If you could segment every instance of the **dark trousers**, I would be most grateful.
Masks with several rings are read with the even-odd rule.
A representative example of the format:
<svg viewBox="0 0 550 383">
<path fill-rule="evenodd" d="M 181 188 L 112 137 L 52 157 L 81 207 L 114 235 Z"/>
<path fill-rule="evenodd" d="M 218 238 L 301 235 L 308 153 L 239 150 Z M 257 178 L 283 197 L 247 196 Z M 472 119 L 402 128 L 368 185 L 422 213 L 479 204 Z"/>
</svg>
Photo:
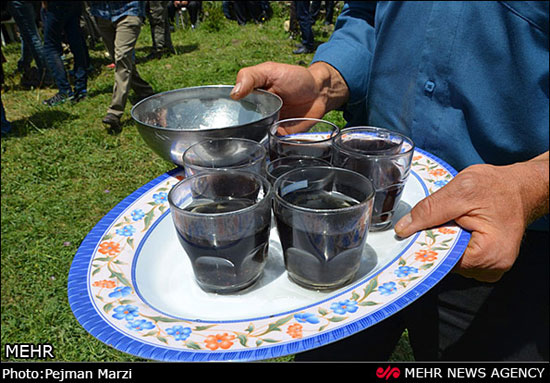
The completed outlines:
<svg viewBox="0 0 550 383">
<path fill-rule="evenodd" d="M 334 10 L 335 2 L 333 1 L 324 1 L 326 14 L 325 15 L 325 22 L 331 23 L 332 25 L 334 14 Z M 311 1 L 310 9 L 310 13 L 313 20 L 314 21 L 316 20 L 320 12 L 321 6 L 322 1 Z"/>
<path fill-rule="evenodd" d="M 233 1 L 232 4 L 232 10 L 235 18 L 240 25 L 244 25 L 249 21 L 260 21 L 262 13 L 262 7 L 261 2 L 255 1 Z"/>
<path fill-rule="evenodd" d="M 301 33 L 302 41 L 301 41 L 303 46 L 311 50 L 315 49 L 314 48 L 314 37 L 312 28 L 313 20 L 309 11 L 309 1 L 295 1 L 297 19 L 299 24 Z"/>
<path fill-rule="evenodd" d="M 336 343 L 296 355 L 296 361 L 349 361 L 388 360 L 404 329 L 407 328 L 415 360 L 482 361 L 549 361 L 549 355 L 549 238 L 549 232 L 527 231 L 519 256 L 514 266 L 496 283 L 484 283 L 452 273 L 448 275 L 437 285 L 407 308 L 369 328 Z"/>
<path fill-rule="evenodd" d="M 18 63 L 18 69 L 24 72 L 29 69 L 33 58 L 41 76 L 47 76 L 47 67 L 44 53 L 42 40 L 39 34 L 36 22 L 36 15 L 34 6 L 31 2 L 25 1 L 8 1 L 8 7 L 9 11 L 16 23 L 20 33 L 21 39 L 21 57 Z"/>
<path fill-rule="evenodd" d="M 172 43 L 168 12 L 168 7 L 169 1 L 148 1 L 148 17 L 151 29 L 152 45 L 153 51 L 163 52 L 164 51 L 173 51 L 173 47 Z"/>
<path fill-rule="evenodd" d="M 190 21 L 192 25 L 196 25 L 199 18 L 200 13 L 202 9 L 202 2 L 200 1 L 189 1 L 187 8 L 189 13 Z"/>
<path fill-rule="evenodd" d="M 82 10 L 82 3 L 78 1 L 50 1 L 45 15 L 44 36 L 44 51 L 49 70 L 60 92 L 68 95 L 73 94 L 61 56 L 63 36 L 67 39 L 71 51 L 74 57 L 74 71 L 75 81 L 74 86 L 76 94 L 87 90 L 88 50 L 81 32 L 80 25 L 80 17 Z"/>
<path fill-rule="evenodd" d="M 2 135 L 6 134 L 10 132 L 11 132 L 11 124 L 7 119 L 5 115 L 5 111 L 1 98 L 0 98 L 1 118 L 1 131 Z"/>
</svg>

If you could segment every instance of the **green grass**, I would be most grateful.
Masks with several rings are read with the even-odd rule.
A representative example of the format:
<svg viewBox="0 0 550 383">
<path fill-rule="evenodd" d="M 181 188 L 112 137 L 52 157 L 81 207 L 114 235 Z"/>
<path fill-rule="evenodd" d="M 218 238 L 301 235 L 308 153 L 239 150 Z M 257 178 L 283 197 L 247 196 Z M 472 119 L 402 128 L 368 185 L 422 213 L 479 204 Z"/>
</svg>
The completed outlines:
<svg viewBox="0 0 550 383">
<path fill-rule="evenodd" d="M 1 324 L 2 360 L 5 360 L 5 343 L 51 343 L 57 361 L 138 361 L 142 359 L 118 351 L 104 344 L 86 332 L 75 319 L 67 300 L 67 279 L 72 260 L 81 242 L 94 225 L 120 201 L 144 184 L 174 167 L 157 156 L 143 143 L 129 114 L 130 102 L 122 119 L 123 129 L 119 134 L 109 134 L 100 122 L 110 101 L 114 72 L 105 66 L 109 63 L 102 43 L 90 49 L 94 70 L 89 80 L 89 99 L 75 105 L 67 104 L 53 108 L 42 106 L 41 101 L 55 94 L 57 89 L 25 90 L 20 87 L 16 66 L 21 46 L 14 42 L 2 48 L 8 62 L 3 64 L 6 77 L 1 94 L 7 117 L 12 123 L 13 132 L 1 140 Z M 233 84 L 239 69 L 269 60 L 306 66 L 313 55 L 292 55 L 295 40 L 290 40 L 282 26 L 287 13 L 283 5 L 274 4 L 274 17 L 264 24 L 240 26 L 223 18 L 218 4 L 197 30 L 178 29 L 171 35 L 178 54 L 157 60 L 147 61 L 151 39 L 148 24 L 142 29 L 136 51 L 139 73 L 159 92 L 191 86 L 214 84 Z M 405 333 L 392 360 L 413 360 Z M 316 40 L 321 43 L 329 38 L 332 27 L 321 26 L 319 22 L 315 27 Z M 325 118 L 343 127 L 344 121 L 340 112 L 331 112 Z"/>
</svg>

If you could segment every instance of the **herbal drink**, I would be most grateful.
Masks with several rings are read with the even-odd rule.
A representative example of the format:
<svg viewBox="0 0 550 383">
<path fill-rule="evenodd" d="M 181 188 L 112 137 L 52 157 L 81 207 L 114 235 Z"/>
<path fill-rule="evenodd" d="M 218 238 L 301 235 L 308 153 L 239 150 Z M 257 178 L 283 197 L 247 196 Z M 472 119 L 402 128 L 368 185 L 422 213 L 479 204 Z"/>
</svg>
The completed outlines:
<svg viewBox="0 0 550 383">
<path fill-rule="evenodd" d="M 268 132 L 269 140 L 269 157 L 271 161 L 284 157 L 292 156 L 313 157 L 330 162 L 332 151 L 332 142 L 339 132 L 339 128 L 330 122 L 318 119 L 304 118 L 293 118 L 279 121 L 269 128 Z"/>
<path fill-rule="evenodd" d="M 399 202 L 409 174 L 414 146 L 411 140 L 404 136 L 378 128 L 349 128 L 343 130 L 335 141 L 333 155 L 333 165 L 352 170 L 364 175 L 371 180 L 376 190 L 373 215 L 372 214 L 371 230 L 383 230 L 390 227 L 392 218 Z"/>
<path fill-rule="evenodd" d="M 204 233 L 195 233 L 192 229 L 185 231 L 177 229 L 178 237 L 190 260 L 198 283 L 205 291 L 220 292 L 230 292 L 234 290 L 234 285 L 243 288 L 253 283 L 260 275 L 266 260 L 268 249 L 270 226 L 267 224 L 247 231 L 247 235 L 237 238 L 226 238 L 223 232 L 215 232 L 208 235 Z M 253 206 L 254 202 L 248 199 L 228 199 L 215 201 L 207 200 L 194 201 L 192 205 L 187 206 L 184 210 L 192 213 L 209 214 L 217 214 L 237 211 Z M 246 225 L 246 223 L 236 221 L 232 223 L 239 225 Z M 219 229 L 223 229 L 220 225 Z"/>
<path fill-rule="evenodd" d="M 260 277 L 267 259 L 271 217 L 271 186 L 265 178 L 251 172 L 228 170 L 216 170 L 186 178 L 175 186 L 169 194 L 172 215 L 179 241 L 191 262 L 197 283 L 204 291 L 224 294 L 241 290 L 251 285 Z"/>
<path fill-rule="evenodd" d="M 330 162 L 332 154 L 331 143 L 330 141 L 322 142 L 317 142 L 312 136 L 310 139 L 306 138 L 297 138 L 281 139 L 276 142 L 272 140 L 269 145 L 269 157 L 272 161 L 279 158 L 294 156 L 304 156 L 317 158 L 326 161 Z"/>
<path fill-rule="evenodd" d="M 312 157 L 294 156 L 290 156 L 288 157 L 282 157 L 270 162 L 266 164 L 266 169 L 265 173 L 267 178 L 273 184 L 277 178 L 289 171 L 298 168 L 312 166 L 330 166 L 331 164 L 327 161 Z"/>
<path fill-rule="evenodd" d="M 383 225 L 390 220 L 397 205 L 400 200 L 405 183 L 400 181 L 404 178 L 402 172 L 398 164 L 388 161 L 383 160 L 377 161 L 368 161 L 362 156 L 343 154 L 340 152 L 334 154 L 334 164 L 357 172 L 364 175 L 372 181 L 376 189 L 372 220 L 372 225 L 375 226 Z M 367 140 L 357 139 L 351 139 L 346 141 L 346 147 L 361 153 L 369 154 L 384 153 L 393 153 L 399 150 L 400 144 L 381 139 L 371 139 Z"/>
<path fill-rule="evenodd" d="M 321 289 L 331 289 L 341 286 L 352 279 L 359 268 L 366 241 L 374 193 L 370 181 L 358 174 L 347 170 L 328 167 L 315 167 L 295 170 L 280 177 L 275 184 L 276 194 L 274 206 L 277 228 L 284 254 L 285 266 L 290 279 L 306 288 Z"/>
</svg>

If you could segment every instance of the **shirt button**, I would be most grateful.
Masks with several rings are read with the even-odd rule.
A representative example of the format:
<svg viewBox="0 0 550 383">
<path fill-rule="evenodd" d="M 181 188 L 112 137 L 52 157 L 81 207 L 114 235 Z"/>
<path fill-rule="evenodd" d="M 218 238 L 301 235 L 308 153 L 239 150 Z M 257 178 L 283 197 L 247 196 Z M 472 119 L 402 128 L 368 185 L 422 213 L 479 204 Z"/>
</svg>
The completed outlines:
<svg viewBox="0 0 550 383">
<path fill-rule="evenodd" d="M 435 88 L 435 84 L 433 81 L 427 80 L 424 85 L 424 89 L 427 94 L 432 94 Z"/>
</svg>

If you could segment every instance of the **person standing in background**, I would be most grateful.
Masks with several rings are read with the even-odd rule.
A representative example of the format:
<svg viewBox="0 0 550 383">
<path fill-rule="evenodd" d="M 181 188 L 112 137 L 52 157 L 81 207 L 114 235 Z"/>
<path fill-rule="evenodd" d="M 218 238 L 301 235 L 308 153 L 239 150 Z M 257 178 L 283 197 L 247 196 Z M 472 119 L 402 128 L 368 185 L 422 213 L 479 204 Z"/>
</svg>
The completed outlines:
<svg viewBox="0 0 550 383">
<path fill-rule="evenodd" d="M 191 28 L 192 30 L 196 29 L 197 25 L 198 25 L 199 17 L 202 11 L 202 1 L 174 1 L 173 3 L 176 9 L 179 10 L 185 7 L 189 13 L 189 17 L 191 24 Z M 222 2 L 225 4 L 226 2 Z M 224 12 L 225 14 L 225 7 Z"/>
<path fill-rule="evenodd" d="M 39 2 L 27 1 L 8 1 L 7 5 L 9 13 L 13 18 L 19 30 L 21 41 L 21 57 L 17 64 L 18 69 L 22 74 L 21 84 L 24 86 L 30 86 L 39 87 L 44 84 L 48 85 L 54 83 L 48 70 L 44 53 L 42 39 L 39 33 L 36 22 L 37 18 L 35 9 L 35 5 L 40 6 Z M 33 58 L 37 67 L 37 73 L 32 70 L 31 63 Z"/>
<path fill-rule="evenodd" d="M 109 127 L 116 130 L 120 128 L 120 120 L 124 112 L 130 89 L 134 91 L 138 99 L 142 99 L 154 94 L 152 87 L 140 77 L 135 64 L 135 47 L 145 16 L 145 3 L 141 1 L 95 1 L 90 3 L 90 12 L 96 19 L 99 31 L 107 49 L 115 65 L 114 84 L 111 102 L 106 114 L 102 122 Z"/>
<path fill-rule="evenodd" d="M 168 6 L 171 1 L 147 1 L 147 13 L 151 29 L 152 45 L 152 52 L 147 57 L 148 59 L 159 58 L 166 54 L 174 53 L 173 43 L 172 45 L 170 26 L 168 14 Z"/>
<path fill-rule="evenodd" d="M 314 50 L 314 36 L 312 28 L 313 23 L 313 19 L 309 11 L 310 3 L 309 1 L 294 1 L 295 5 L 297 18 L 300 29 L 301 35 L 301 44 L 298 45 L 296 50 L 293 51 L 294 54 L 299 54 L 312 53 Z"/>
<path fill-rule="evenodd" d="M 48 68 L 58 88 L 58 93 L 53 97 L 43 101 L 43 105 L 55 106 L 70 100 L 77 102 L 87 97 L 87 89 L 88 49 L 82 36 L 80 26 L 80 21 L 83 5 L 82 1 L 42 1 L 45 19 L 44 24 L 44 54 Z M 74 57 L 74 92 L 69 82 L 68 76 L 61 58 L 63 36 L 67 39 L 71 51 Z"/>
<path fill-rule="evenodd" d="M 327 25 L 333 24 L 335 1 L 324 1 L 325 11 L 325 17 L 324 24 Z M 312 18 L 314 24 L 319 15 L 322 1 L 311 1 L 310 8 L 310 13 Z"/>
</svg>

